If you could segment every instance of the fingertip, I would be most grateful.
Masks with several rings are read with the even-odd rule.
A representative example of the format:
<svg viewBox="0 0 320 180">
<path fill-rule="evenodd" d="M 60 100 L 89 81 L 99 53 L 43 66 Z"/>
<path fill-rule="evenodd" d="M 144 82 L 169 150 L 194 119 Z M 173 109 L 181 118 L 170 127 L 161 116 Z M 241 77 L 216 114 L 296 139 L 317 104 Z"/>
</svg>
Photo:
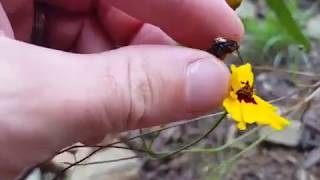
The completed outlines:
<svg viewBox="0 0 320 180">
<path fill-rule="evenodd" d="M 244 35 L 244 28 L 243 24 L 241 20 L 233 9 L 229 7 L 225 0 L 219 0 L 215 1 L 212 1 L 204 3 L 197 8 L 203 10 L 199 13 L 195 13 L 195 16 L 198 17 L 198 22 L 196 28 L 194 29 L 195 35 L 188 39 L 186 37 L 186 44 L 192 47 L 202 49 L 207 49 L 211 44 L 214 39 L 218 37 L 222 37 L 228 39 L 234 40 L 239 42 Z"/>
<path fill-rule="evenodd" d="M 225 33 L 227 33 L 225 37 L 226 38 L 237 41 L 239 42 L 243 37 L 245 33 L 244 25 L 243 24 L 240 18 L 234 10 L 228 5 L 226 1 L 224 1 L 220 3 L 222 3 L 225 5 L 222 5 L 226 8 L 229 13 L 232 18 L 228 19 L 231 21 L 227 23 L 227 28 L 226 26 L 227 32 Z"/>
<path fill-rule="evenodd" d="M 224 0 L 212 0 L 186 1 L 188 0 L 180 1 L 172 1 L 168 0 L 158 1 L 141 0 L 137 3 L 129 0 L 108 0 L 108 3 L 137 18 L 145 22 L 153 24 L 161 28 L 176 41 L 189 47 L 201 49 L 207 49 L 215 38 L 219 37 L 223 37 L 234 40 L 239 41 L 244 34 L 243 26 L 239 18 L 233 10 L 228 5 Z"/>
<path fill-rule="evenodd" d="M 205 113 L 217 108 L 217 107 L 221 106 L 222 102 L 226 95 L 229 88 L 229 83 L 230 75 L 229 71 L 225 65 L 219 60 L 214 57 L 208 57 L 194 62 L 188 66 L 187 76 L 186 93 L 187 102 L 188 106 L 188 110 L 192 113 Z"/>
</svg>

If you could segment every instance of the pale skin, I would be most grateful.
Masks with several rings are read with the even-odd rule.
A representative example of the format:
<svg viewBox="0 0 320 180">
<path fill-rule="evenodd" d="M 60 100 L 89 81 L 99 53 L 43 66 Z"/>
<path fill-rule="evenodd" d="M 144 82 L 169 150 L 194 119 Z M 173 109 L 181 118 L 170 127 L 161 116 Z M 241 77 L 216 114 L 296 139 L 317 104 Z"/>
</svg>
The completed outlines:
<svg viewBox="0 0 320 180">
<path fill-rule="evenodd" d="M 243 28 L 239 19 L 223 0 L 96 0 L 38 0 L 45 4 L 46 24 L 44 35 L 47 49 L 30 44 L 33 20 L 33 0 L 0 0 L 0 124 L 0 178 L 6 180 L 14 179 L 26 168 L 46 160 L 60 149 L 77 142 L 90 143 L 99 142 L 106 134 L 193 118 L 219 107 L 228 89 L 229 72 L 223 63 L 204 51 L 198 49 L 207 49 L 214 38 L 220 36 L 239 41 L 243 34 Z M 178 43 L 192 48 L 182 48 Z"/>
</svg>

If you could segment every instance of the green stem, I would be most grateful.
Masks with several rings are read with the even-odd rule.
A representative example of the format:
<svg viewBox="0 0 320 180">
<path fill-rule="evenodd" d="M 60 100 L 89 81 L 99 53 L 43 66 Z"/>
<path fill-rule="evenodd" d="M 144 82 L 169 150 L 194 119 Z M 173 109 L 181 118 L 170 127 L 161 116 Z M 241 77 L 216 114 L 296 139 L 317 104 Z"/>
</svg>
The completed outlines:
<svg viewBox="0 0 320 180">
<path fill-rule="evenodd" d="M 157 132 L 156 133 L 152 138 L 150 143 L 149 144 L 149 149 L 152 149 L 153 145 L 155 141 L 159 136 L 161 133 L 161 131 Z"/>
<path fill-rule="evenodd" d="M 224 144 L 224 145 L 214 148 L 193 148 L 195 149 L 186 150 L 183 152 L 197 153 L 201 152 L 208 153 L 213 153 L 221 151 L 242 140 L 248 137 L 256 132 L 260 128 L 258 127 L 255 128 L 244 134 L 238 137 L 232 141 L 229 142 Z"/>
<path fill-rule="evenodd" d="M 200 137 L 188 144 L 172 152 L 164 153 L 159 153 L 152 155 L 151 153 L 151 157 L 155 159 L 163 159 L 177 154 L 185 150 L 198 143 L 205 138 L 217 128 L 220 123 L 224 120 L 227 114 L 227 112 L 225 112 L 212 126 L 207 132 Z"/>
<path fill-rule="evenodd" d="M 132 157 L 121 158 L 112 160 L 98 161 L 86 163 L 80 163 L 74 166 L 83 166 L 96 165 L 100 164 L 111 163 L 116 162 L 129 160 L 139 158 L 139 156 L 130 156 Z M 64 163 L 65 164 L 69 165 L 72 163 L 66 163 L 68 162 Z"/>
<path fill-rule="evenodd" d="M 139 129 L 139 132 L 142 145 L 143 149 L 148 150 L 149 150 L 148 146 L 144 138 L 143 131 L 142 129 Z"/>
<path fill-rule="evenodd" d="M 237 154 L 225 162 L 230 163 L 236 160 L 242 156 L 244 154 L 250 150 L 255 147 L 259 144 L 268 136 L 269 136 L 269 134 L 264 136 L 263 136 L 259 138 L 259 139 L 248 146 L 248 147 L 241 151 Z"/>
<path fill-rule="evenodd" d="M 220 175 L 224 174 L 225 170 L 226 167 L 231 165 L 232 163 L 238 159 L 243 155 L 253 148 L 255 147 L 263 141 L 266 137 L 270 135 L 271 134 L 267 134 L 267 135 L 261 137 L 244 149 L 229 159 L 223 162 L 213 171 L 218 172 L 219 172 L 219 176 L 222 176 Z"/>
</svg>

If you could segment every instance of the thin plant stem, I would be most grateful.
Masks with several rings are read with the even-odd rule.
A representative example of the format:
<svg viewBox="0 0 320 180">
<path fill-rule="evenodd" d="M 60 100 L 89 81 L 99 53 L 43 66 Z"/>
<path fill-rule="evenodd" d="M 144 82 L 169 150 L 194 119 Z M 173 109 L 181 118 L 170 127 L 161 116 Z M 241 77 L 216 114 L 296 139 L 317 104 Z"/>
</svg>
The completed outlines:
<svg viewBox="0 0 320 180">
<path fill-rule="evenodd" d="M 230 163 L 233 162 L 239 158 L 250 150 L 255 147 L 268 137 L 271 134 L 266 135 L 261 137 L 257 140 L 251 144 L 246 148 L 241 151 L 237 154 L 228 160 L 227 159 L 226 163 Z"/>
<path fill-rule="evenodd" d="M 139 132 L 139 133 L 142 145 L 143 149 L 148 150 L 149 150 L 149 149 L 144 137 L 146 135 L 143 135 L 143 131 L 140 127 Z"/>
<path fill-rule="evenodd" d="M 74 145 L 61 150 L 62 151 L 57 152 L 56 155 L 63 154 L 61 153 L 67 152 L 74 149 L 81 148 L 85 148 L 90 147 L 95 148 L 108 148 L 112 146 L 117 144 L 124 143 L 140 138 L 141 135 L 136 135 L 138 136 L 129 137 L 128 139 L 124 140 L 116 141 L 107 145 L 102 145 L 104 146 L 98 145 L 94 145 L 90 146 L 86 145 Z M 219 113 L 210 114 L 199 117 L 188 121 L 177 123 L 176 124 L 161 128 L 161 129 L 156 130 L 152 131 L 142 134 L 144 136 L 150 135 L 154 133 L 158 133 L 162 131 L 177 127 L 183 125 L 191 124 L 191 123 L 208 118 L 211 118 L 220 115 L 221 115 L 225 112 L 217 112 Z"/>
<path fill-rule="evenodd" d="M 234 140 L 224 144 L 224 145 L 214 148 L 196 148 L 188 150 L 182 151 L 185 152 L 196 153 L 200 152 L 209 153 L 213 153 L 221 151 L 242 140 L 243 140 L 253 134 L 257 132 L 260 128 L 261 127 L 257 127 L 240 136 L 235 139 Z"/>
<path fill-rule="evenodd" d="M 149 155 L 154 159 L 162 159 L 175 155 L 192 146 L 196 144 L 205 138 L 218 127 L 218 126 L 225 118 L 227 114 L 227 112 L 224 112 L 220 118 L 218 119 L 216 123 L 214 123 L 212 127 L 203 135 L 192 142 L 172 152 L 156 154 L 152 152 L 148 152 Z M 80 164 L 92 156 L 96 153 L 100 151 L 105 148 L 107 147 L 105 146 L 101 146 L 103 147 L 99 147 L 95 150 L 89 154 L 85 157 L 76 162 L 69 164 L 68 166 L 55 176 L 53 180 L 56 180 L 69 169 Z M 109 147 L 113 146 L 111 144 L 107 146 Z M 118 161 L 116 160 L 111 160 L 114 161 Z M 113 142 L 112 144 L 114 144 Z"/>
<path fill-rule="evenodd" d="M 214 171 L 216 172 L 222 169 L 222 171 L 226 171 L 224 170 L 223 169 L 228 166 L 232 163 L 237 160 L 246 153 L 250 150 L 255 147 L 259 144 L 264 140 L 265 140 L 265 138 L 269 136 L 271 133 L 261 137 L 244 149 L 238 153 L 233 156 L 229 159 L 221 163 Z M 222 174 L 220 173 L 219 173 L 220 175 Z"/>
<path fill-rule="evenodd" d="M 98 145 L 90 145 L 92 146 L 84 145 L 74 145 L 61 150 L 62 151 L 57 152 L 56 156 L 57 155 L 62 154 L 62 153 L 67 152 L 74 149 L 81 148 L 85 148 L 89 147 L 96 148 L 108 148 L 113 146 L 117 144 L 129 142 L 129 141 L 134 140 L 138 138 L 140 138 L 141 135 L 136 135 L 138 136 L 129 137 L 128 139 L 114 142 L 107 145 L 102 145 L 104 146 Z M 217 112 L 219 113 L 210 114 L 199 117 L 188 121 L 179 123 L 156 130 L 141 134 L 144 136 L 149 135 L 150 135 L 154 133 L 159 133 L 162 131 L 177 127 L 182 125 L 186 125 L 192 123 L 196 121 L 202 120 L 208 118 L 210 118 L 223 114 L 223 112 Z M 306 89 L 304 87 L 303 89 L 295 91 L 289 94 L 276 99 L 271 100 L 268 102 L 273 103 L 284 100 L 290 97 L 295 94 L 299 93 L 301 91 Z M 317 84 L 316 82 L 317 85 L 320 84 L 320 80 Z"/>
<path fill-rule="evenodd" d="M 153 145 L 155 141 L 159 136 L 161 132 L 162 131 L 160 131 L 156 133 L 154 138 L 153 136 L 152 138 L 148 148 L 151 149 L 152 149 Z"/>
<path fill-rule="evenodd" d="M 207 132 L 200 137 L 188 144 L 172 152 L 166 153 L 160 153 L 160 157 L 159 154 L 156 154 L 156 157 L 153 159 L 162 159 L 166 158 L 170 156 L 173 156 L 185 150 L 198 143 L 205 138 L 217 128 L 220 123 L 224 120 L 227 115 L 227 112 L 224 112 L 224 113 L 212 126 Z"/>
<path fill-rule="evenodd" d="M 53 180 L 58 180 L 58 178 L 62 176 L 66 171 L 75 166 L 82 163 L 83 162 L 89 158 L 93 155 L 97 153 L 98 152 L 104 148 L 102 147 L 100 147 L 98 148 L 89 154 L 85 157 L 76 162 L 72 163 L 65 168 L 54 177 Z"/>
<path fill-rule="evenodd" d="M 85 163 L 80 163 L 74 166 L 84 166 L 95 165 L 109 163 L 117 162 L 122 161 L 134 159 L 139 158 L 139 156 L 132 156 L 130 157 L 122 158 L 111 160 L 100 161 Z M 64 164 L 71 165 L 72 163 L 65 162 Z"/>
<path fill-rule="evenodd" d="M 295 74 L 300 76 L 304 76 L 312 78 L 319 78 L 320 76 L 320 75 L 319 75 L 312 73 L 297 71 L 284 69 L 271 67 L 265 66 L 254 66 L 253 69 L 261 71 L 272 71 L 286 73 L 291 74 Z"/>
<path fill-rule="evenodd" d="M 149 151 L 143 149 L 130 147 L 119 146 L 113 145 L 115 146 L 111 146 L 108 148 L 114 148 L 119 149 L 130 150 L 142 153 L 148 153 Z"/>
<path fill-rule="evenodd" d="M 239 49 L 237 49 L 236 51 L 237 53 L 238 58 L 239 57 L 241 64 L 244 64 L 245 62 L 240 53 Z"/>
</svg>

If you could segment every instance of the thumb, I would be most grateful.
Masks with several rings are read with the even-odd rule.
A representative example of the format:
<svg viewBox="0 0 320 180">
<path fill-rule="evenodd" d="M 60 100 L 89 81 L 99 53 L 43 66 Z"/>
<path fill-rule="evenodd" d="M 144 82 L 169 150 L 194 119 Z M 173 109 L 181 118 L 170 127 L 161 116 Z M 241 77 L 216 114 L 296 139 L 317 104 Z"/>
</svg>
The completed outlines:
<svg viewBox="0 0 320 180">
<path fill-rule="evenodd" d="M 214 109 L 220 105 L 228 88 L 229 73 L 225 65 L 214 57 L 202 51 L 179 47 L 161 46 L 152 46 L 135 46 L 123 48 L 103 54 L 96 57 L 106 65 L 101 71 L 109 75 L 104 78 L 105 89 L 101 88 L 106 99 L 99 98 L 99 104 L 104 104 L 104 110 L 110 119 L 106 119 L 107 127 L 106 129 L 118 131 L 156 125 L 173 121 L 191 118 Z"/>
<path fill-rule="evenodd" d="M 79 141 L 86 141 L 103 137 L 107 133 L 117 132 L 137 128 L 151 126 L 178 120 L 187 119 L 212 110 L 220 105 L 228 88 L 229 73 L 226 67 L 214 57 L 202 51 L 179 47 L 150 45 L 126 47 L 104 53 L 91 55 L 79 55 L 37 47 L 5 38 L 0 36 L 0 82 L 6 85 L 0 87 L 0 98 L 1 102 L 0 115 L 0 147 L 8 147 L 0 151 L 0 159 L 5 159 L 5 164 L 1 164 L 11 171 L 20 169 L 27 165 L 40 162 L 51 156 L 58 150 Z M 28 156 L 24 155 L 27 150 Z"/>
<path fill-rule="evenodd" d="M 68 98 L 80 99 L 82 100 L 73 101 L 78 104 L 72 104 L 67 106 L 74 107 L 80 107 L 76 112 L 82 120 L 73 123 L 82 125 L 82 127 L 72 125 L 80 129 L 87 129 L 88 134 L 84 134 L 85 138 L 94 139 L 104 137 L 106 133 L 118 132 L 133 129 L 147 127 L 184 119 L 189 119 L 213 110 L 220 106 L 228 88 L 229 78 L 229 72 L 223 63 L 207 53 L 202 51 L 179 47 L 152 45 L 142 45 L 126 47 L 100 54 L 81 57 L 84 62 L 79 69 L 77 80 L 71 81 L 78 81 L 79 89 L 86 90 L 80 95 L 73 92 L 67 93 Z M 66 82 L 66 78 L 64 83 L 73 84 L 76 82 Z"/>
<path fill-rule="evenodd" d="M 47 133 L 59 134 L 76 141 L 93 136 L 101 137 L 108 133 L 118 132 L 126 130 L 151 126 L 194 117 L 210 111 L 220 106 L 228 88 L 229 72 L 224 64 L 209 54 L 203 51 L 185 48 L 160 45 L 152 45 L 130 46 L 103 53 L 90 55 L 80 55 L 42 48 L 11 40 L 1 37 L 0 52 L 4 69 L 8 67 L 15 70 L 2 70 L 2 73 L 10 73 L 8 80 L 13 87 L 7 85 L 6 88 L 11 88 L 16 91 L 15 98 L 20 98 L 18 102 L 25 102 L 18 105 L 19 109 L 25 109 L 22 115 L 14 118 L 16 123 L 32 123 L 44 129 L 48 129 Z M 0 98 L 7 94 L 1 94 L 0 88 Z M 16 109 L 9 109 L 13 112 Z"/>
</svg>

